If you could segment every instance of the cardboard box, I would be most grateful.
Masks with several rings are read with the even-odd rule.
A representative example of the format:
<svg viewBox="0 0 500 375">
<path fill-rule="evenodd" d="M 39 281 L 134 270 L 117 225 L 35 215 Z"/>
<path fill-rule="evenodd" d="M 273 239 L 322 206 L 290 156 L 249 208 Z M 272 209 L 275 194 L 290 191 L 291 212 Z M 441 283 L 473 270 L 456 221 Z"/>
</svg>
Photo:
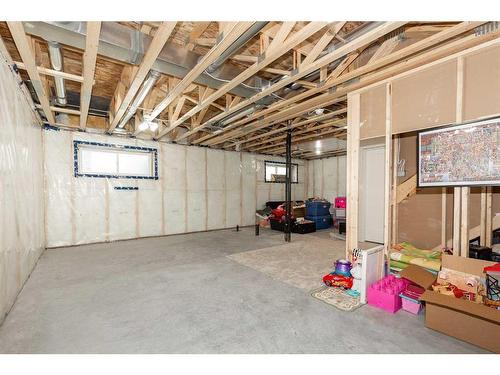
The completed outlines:
<svg viewBox="0 0 500 375">
<path fill-rule="evenodd" d="M 427 327 L 478 346 L 496 353 L 500 353 L 500 311 L 477 303 L 448 296 L 432 291 L 431 286 L 437 278 L 433 274 L 417 266 L 410 266 L 403 271 L 401 275 L 426 289 L 420 299 L 426 303 L 425 322 Z M 480 260 L 448 255 L 443 254 L 442 261 L 442 267 L 465 273 L 483 277 L 483 268 L 495 263 Z"/>
</svg>

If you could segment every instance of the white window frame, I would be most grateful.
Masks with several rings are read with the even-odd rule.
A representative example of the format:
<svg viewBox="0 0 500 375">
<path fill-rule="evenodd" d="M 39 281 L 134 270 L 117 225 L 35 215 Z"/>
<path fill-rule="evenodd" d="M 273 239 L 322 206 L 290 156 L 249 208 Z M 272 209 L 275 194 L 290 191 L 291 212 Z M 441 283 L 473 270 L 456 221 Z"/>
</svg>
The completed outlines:
<svg viewBox="0 0 500 375">
<path fill-rule="evenodd" d="M 157 149 L 152 148 L 131 146 L 92 142 L 80 141 L 74 141 L 74 173 L 75 177 L 113 178 L 132 179 L 158 179 L 158 153 Z M 148 155 L 149 159 L 149 172 L 146 174 L 139 174 L 135 175 L 124 173 L 120 173 L 120 158 L 116 157 L 116 173 L 101 173 L 89 171 L 82 171 L 81 166 L 81 162 L 82 158 L 81 153 L 84 150 L 94 150 L 104 152 L 120 154 L 133 154 Z"/>
<path fill-rule="evenodd" d="M 283 181 L 271 181 L 267 179 L 267 169 L 268 167 L 272 167 L 276 168 L 278 167 L 282 167 L 286 168 L 286 164 L 285 162 L 273 161 L 266 161 L 268 160 L 264 161 L 264 182 L 267 183 L 286 183 Z M 298 173 L 299 167 L 297 163 L 292 163 L 291 166 L 292 166 L 291 171 L 292 183 L 297 184 L 299 179 Z M 295 169 L 295 174 L 294 172 Z"/>
</svg>

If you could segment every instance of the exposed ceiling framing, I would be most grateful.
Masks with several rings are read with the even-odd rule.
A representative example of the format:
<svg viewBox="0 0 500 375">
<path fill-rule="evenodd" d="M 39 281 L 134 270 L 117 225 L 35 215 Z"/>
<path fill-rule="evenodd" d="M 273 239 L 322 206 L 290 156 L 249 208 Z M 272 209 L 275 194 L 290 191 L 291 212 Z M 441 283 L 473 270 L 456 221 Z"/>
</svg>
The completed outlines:
<svg viewBox="0 0 500 375">
<path fill-rule="evenodd" d="M 448 22 L 444 23 L 402 22 L 132 22 L 43 23 L 0 22 L 0 37 L 31 94 L 45 124 L 72 129 L 185 143 L 229 150 L 240 150 L 277 155 L 283 154 L 287 129 L 293 129 L 294 156 L 309 159 L 344 154 L 345 150 L 339 142 L 338 149 L 325 150 L 321 155 L 302 145 L 315 140 L 333 138 L 346 139 L 346 93 L 399 73 L 500 36 L 497 29 L 487 34 L 474 32 L 483 22 Z M 61 47 L 63 70 L 52 66 L 47 42 L 57 42 Z M 64 106 L 55 101 L 56 81 L 62 80 L 69 102 Z M 148 87 L 148 80 L 154 72 L 155 78 Z"/>
</svg>

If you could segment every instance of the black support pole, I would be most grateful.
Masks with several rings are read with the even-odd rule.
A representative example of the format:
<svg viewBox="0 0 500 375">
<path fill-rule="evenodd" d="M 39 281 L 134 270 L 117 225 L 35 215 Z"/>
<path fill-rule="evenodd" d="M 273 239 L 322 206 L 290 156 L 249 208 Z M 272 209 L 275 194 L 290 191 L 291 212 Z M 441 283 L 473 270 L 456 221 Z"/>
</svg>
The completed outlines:
<svg viewBox="0 0 500 375">
<path fill-rule="evenodd" d="M 292 166 L 291 161 L 291 145 L 292 133 L 291 129 L 287 130 L 286 145 L 286 170 L 285 193 L 286 221 L 285 228 L 285 241 L 290 243 L 291 239 L 291 216 L 292 212 L 291 197 L 291 186 L 292 182 L 291 169 Z"/>
</svg>

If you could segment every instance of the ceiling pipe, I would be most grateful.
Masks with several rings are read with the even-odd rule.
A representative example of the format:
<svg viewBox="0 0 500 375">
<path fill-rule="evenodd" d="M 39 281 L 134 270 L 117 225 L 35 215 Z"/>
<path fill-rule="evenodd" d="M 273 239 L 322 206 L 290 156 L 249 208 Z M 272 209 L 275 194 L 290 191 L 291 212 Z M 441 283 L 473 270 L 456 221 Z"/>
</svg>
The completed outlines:
<svg viewBox="0 0 500 375">
<path fill-rule="evenodd" d="M 125 126 L 130 119 L 134 116 L 138 108 L 142 103 L 148 94 L 154 86 L 158 80 L 160 78 L 161 74 L 151 69 L 148 76 L 141 86 L 138 92 L 127 111 L 124 116 L 121 120 L 117 127 L 121 129 Z"/>
<path fill-rule="evenodd" d="M 211 74 L 213 73 L 220 67 L 232 56 L 249 41 L 259 33 L 269 22 L 267 21 L 260 21 L 256 22 L 222 53 L 217 60 L 207 67 L 206 71 Z"/>
<path fill-rule="evenodd" d="M 60 72 L 63 71 L 63 60 L 61 51 L 59 43 L 50 41 L 48 43 L 48 48 L 52 69 Z M 56 103 L 61 106 L 65 106 L 67 104 L 66 93 L 64 83 L 64 79 L 56 75 L 54 78 L 55 83 L 56 95 Z"/>
</svg>

